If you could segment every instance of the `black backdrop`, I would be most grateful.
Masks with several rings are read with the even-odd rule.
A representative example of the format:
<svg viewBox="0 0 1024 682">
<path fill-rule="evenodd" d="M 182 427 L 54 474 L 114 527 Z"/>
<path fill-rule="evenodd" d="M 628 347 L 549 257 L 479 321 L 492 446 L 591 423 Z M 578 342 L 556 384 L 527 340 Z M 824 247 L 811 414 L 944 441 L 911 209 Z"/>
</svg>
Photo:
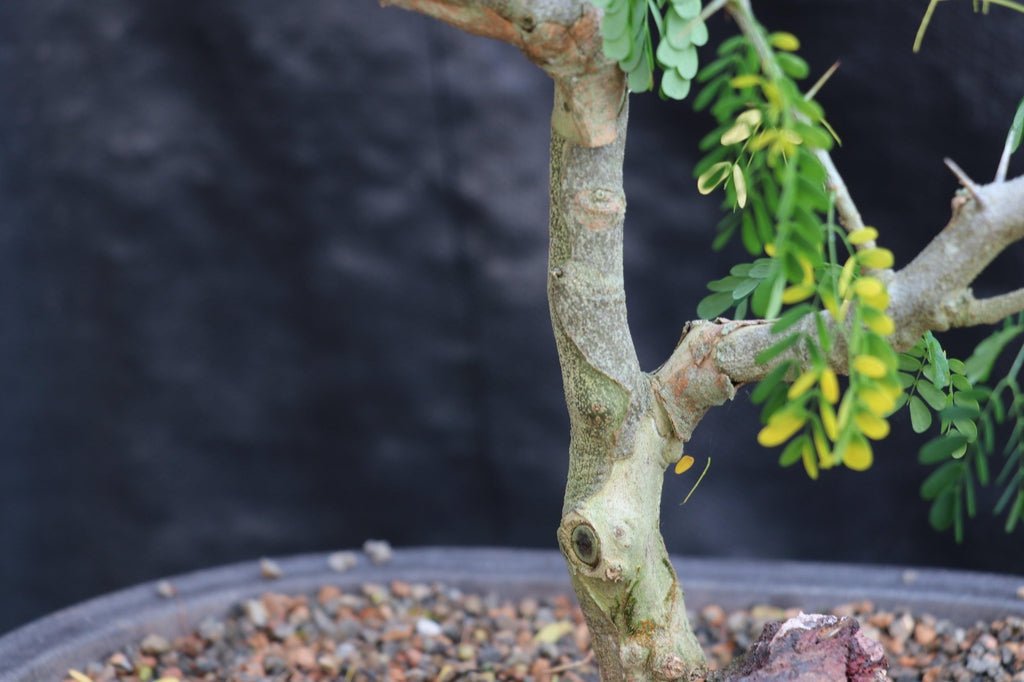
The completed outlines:
<svg viewBox="0 0 1024 682">
<path fill-rule="evenodd" d="M 0 631 L 87 595 L 162 575 L 257 556 L 354 546 L 373 535 L 404 545 L 449 543 L 552 547 L 566 465 L 567 424 L 544 296 L 547 151 L 550 85 L 542 74 L 512 49 L 367 0 L 93 0 L 4 0 L 0 10 Z M 946 222 L 955 183 L 940 161 L 947 154 L 980 179 L 992 176 L 1015 103 L 1024 92 L 1024 18 L 998 11 L 986 20 L 970 16 L 968 1 L 942 4 L 921 56 L 909 50 L 924 2 L 789 0 L 760 3 L 767 24 L 799 33 L 816 74 L 839 58 L 843 66 L 821 97 L 846 145 L 835 155 L 866 215 L 903 262 Z M 1020 572 L 1024 567 L 1020 535 L 1007 539 L 985 512 L 962 547 L 930 530 L 916 490 L 925 473 L 914 461 L 918 443 L 903 417 L 867 474 L 837 473 L 813 484 L 755 445 L 756 414 L 743 398 L 708 415 L 689 450 L 715 462 L 689 505 L 677 506 L 694 478 L 668 478 L 662 525 L 671 551 L 696 554 L 945 565 Z M 690 171 L 707 118 L 649 95 L 633 98 L 627 170 L 627 290 L 640 359 L 650 369 L 667 356 L 708 281 L 742 258 L 739 252 L 708 256 L 717 203 L 697 196 Z M 1016 247 L 978 287 L 984 293 L 1019 286 L 1020 249 Z M 966 348 L 976 334 L 950 334 L 953 348 Z M 714 20 L 716 35 L 732 30 L 725 19 Z"/>
</svg>

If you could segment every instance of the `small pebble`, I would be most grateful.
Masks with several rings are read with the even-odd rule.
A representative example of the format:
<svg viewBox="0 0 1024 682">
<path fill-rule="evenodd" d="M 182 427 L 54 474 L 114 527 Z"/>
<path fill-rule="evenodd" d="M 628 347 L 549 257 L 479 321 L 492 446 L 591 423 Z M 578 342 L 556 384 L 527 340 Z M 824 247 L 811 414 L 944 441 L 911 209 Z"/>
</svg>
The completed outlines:
<svg viewBox="0 0 1024 682">
<path fill-rule="evenodd" d="M 590 648 L 590 635 L 580 612 L 567 597 L 511 600 L 492 594 L 474 594 L 441 585 L 393 582 L 349 588 L 326 586 L 310 595 L 267 594 L 244 602 L 226 619 L 205 618 L 194 631 L 171 641 L 153 634 L 97 661 L 76 666 L 94 682 L 197 680 L 226 680 L 310 682 L 333 680 L 415 682 L 465 680 L 469 682 L 551 682 L 556 674 L 562 682 L 596 682 L 599 678 Z M 879 610 L 869 601 L 838 605 L 834 610 L 859 619 L 864 633 L 882 642 L 890 662 L 890 679 L 925 682 L 990 680 L 1024 682 L 1024 619 L 1012 615 L 966 628 L 925 615 Z M 759 637 L 764 620 L 793 613 L 768 605 L 731 613 L 711 604 L 690 617 L 695 633 L 713 668 L 720 671 Z M 558 626 L 556 641 L 536 641 L 538 632 Z"/>
<path fill-rule="evenodd" d="M 420 618 L 416 624 L 416 633 L 424 637 L 437 637 L 442 635 L 443 631 L 441 625 L 434 621 L 426 618 Z"/>
<path fill-rule="evenodd" d="M 331 570 L 339 573 L 343 573 L 348 571 L 355 567 L 358 563 L 357 555 L 353 552 L 349 551 L 341 551 L 332 553 L 328 556 L 327 563 Z"/>
<path fill-rule="evenodd" d="M 170 642 L 164 637 L 152 633 L 143 639 L 139 646 L 140 649 L 143 653 L 153 655 L 160 655 L 170 650 Z"/>
<path fill-rule="evenodd" d="M 275 580 L 279 579 L 283 576 L 283 572 L 278 563 L 268 558 L 262 558 L 259 563 L 261 576 L 265 579 L 270 580 Z"/>
<path fill-rule="evenodd" d="M 378 565 L 384 564 L 390 561 L 392 557 L 392 549 L 389 543 L 384 540 L 371 540 L 366 541 L 363 546 L 363 550 L 367 555 L 372 563 Z"/>
<path fill-rule="evenodd" d="M 166 580 L 159 581 L 156 586 L 156 591 L 158 595 L 166 599 L 172 599 L 177 595 L 177 591 L 173 584 Z"/>
</svg>

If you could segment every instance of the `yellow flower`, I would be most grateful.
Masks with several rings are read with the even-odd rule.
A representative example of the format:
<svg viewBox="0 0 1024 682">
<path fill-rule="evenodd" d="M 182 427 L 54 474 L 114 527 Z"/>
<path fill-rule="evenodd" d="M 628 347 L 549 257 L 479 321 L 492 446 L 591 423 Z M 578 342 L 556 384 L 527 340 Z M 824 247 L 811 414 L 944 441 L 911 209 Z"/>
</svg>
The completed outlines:
<svg viewBox="0 0 1024 682">
<path fill-rule="evenodd" d="M 770 42 L 772 46 L 780 50 L 791 52 L 799 51 L 800 43 L 797 37 L 791 33 L 787 32 L 776 32 L 771 35 Z"/>
<path fill-rule="evenodd" d="M 889 392 L 881 388 L 870 387 L 861 389 L 859 393 L 860 403 L 872 413 L 880 417 L 884 416 L 890 413 L 895 406 L 896 402 L 896 398 Z"/>
<path fill-rule="evenodd" d="M 849 242 L 854 245 L 860 245 L 870 241 L 875 241 L 878 237 L 878 230 L 872 227 L 863 227 L 849 234 Z"/>
<path fill-rule="evenodd" d="M 870 269 L 879 269 L 890 268 L 894 263 L 894 256 L 890 250 L 883 248 L 873 248 L 858 252 L 856 257 L 859 263 L 863 266 Z"/>
<path fill-rule="evenodd" d="M 857 426 L 864 435 L 873 440 L 880 440 L 886 437 L 889 433 L 889 425 L 886 420 L 869 412 L 860 412 L 855 416 L 854 421 Z"/>
<path fill-rule="evenodd" d="M 791 411 L 780 411 L 772 415 L 767 424 L 758 434 L 758 441 L 762 446 L 771 447 L 778 445 L 786 441 L 794 434 L 802 428 L 806 421 L 806 415 L 799 415 Z"/>
<path fill-rule="evenodd" d="M 868 355 L 860 355 L 853 360 L 853 369 L 871 378 L 879 379 L 887 375 L 888 369 L 883 361 L 874 356 Z"/>
<path fill-rule="evenodd" d="M 888 307 L 890 300 L 888 293 L 883 291 L 876 296 L 866 297 L 861 297 L 860 299 L 862 303 L 869 307 L 878 311 L 885 311 Z"/>
<path fill-rule="evenodd" d="M 818 476 L 818 463 L 813 449 L 810 443 L 805 440 L 801 450 L 803 464 L 808 475 L 812 480 L 817 480 Z"/>
<path fill-rule="evenodd" d="M 756 86 L 762 82 L 762 78 L 760 76 L 753 74 L 745 74 L 734 77 L 730 80 L 730 84 L 733 88 L 740 89 Z"/>
<path fill-rule="evenodd" d="M 846 466 L 855 471 L 863 471 L 869 468 L 873 461 L 873 454 L 870 444 L 861 436 L 857 435 L 852 438 L 843 451 L 843 461 Z"/>
<path fill-rule="evenodd" d="M 818 378 L 818 373 L 813 370 L 808 370 L 795 380 L 788 390 L 787 396 L 789 400 L 794 400 L 804 394 L 814 385 Z"/>
<path fill-rule="evenodd" d="M 738 123 L 723 133 L 720 139 L 722 145 L 727 146 L 741 142 L 750 137 L 751 133 L 751 128 L 747 125 L 742 123 Z"/>
<path fill-rule="evenodd" d="M 856 265 L 856 260 L 851 256 L 844 265 L 838 280 L 838 292 L 841 298 L 847 298 L 848 289 L 854 273 L 854 269 Z"/>
<path fill-rule="evenodd" d="M 742 113 L 736 118 L 737 122 L 747 125 L 752 129 L 756 128 L 762 122 L 762 112 L 758 109 L 748 109 Z"/>
<path fill-rule="evenodd" d="M 834 442 L 838 439 L 838 428 L 836 415 L 833 409 L 828 403 L 823 402 L 818 405 L 823 427 L 828 438 Z"/>
<path fill-rule="evenodd" d="M 785 304 L 793 304 L 804 300 L 813 295 L 815 290 L 813 284 L 799 284 L 787 287 L 783 292 L 781 301 Z"/>
<path fill-rule="evenodd" d="M 860 297 L 875 297 L 885 292 L 885 288 L 882 282 L 877 278 L 869 276 L 865 276 L 857 280 L 853 285 L 854 292 Z"/>
<path fill-rule="evenodd" d="M 839 312 L 840 312 L 833 294 L 829 291 L 823 291 L 820 295 L 823 304 L 828 311 L 835 319 L 839 320 Z"/>
<path fill-rule="evenodd" d="M 831 453 L 828 442 L 823 434 L 819 430 L 815 428 L 812 435 L 815 447 L 817 451 L 821 468 L 826 469 L 832 467 L 832 462 Z"/>
<path fill-rule="evenodd" d="M 830 368 L 826 368 L 821 375 L 820 383 L 823 397 L 831 404 L 835 404 L 839 398 L 839 387 L 837 377 L 834 371 Z"/>
<path fill-rule="evenodd" d="M 895 326 L 894 322 L 886 313 L 877 312 L 873 315 L 865 315 L 865 323 L 871 330 L 880 335 L 885 336 L 892 335 L 895 331 Z"/>
<path fill-rule="evenodd" d="M 681 474 L 691 468 L 695 460 L 691 455 L 683 455 L 677 462 L 674 468 L 675 474 Z"/>
</svg>

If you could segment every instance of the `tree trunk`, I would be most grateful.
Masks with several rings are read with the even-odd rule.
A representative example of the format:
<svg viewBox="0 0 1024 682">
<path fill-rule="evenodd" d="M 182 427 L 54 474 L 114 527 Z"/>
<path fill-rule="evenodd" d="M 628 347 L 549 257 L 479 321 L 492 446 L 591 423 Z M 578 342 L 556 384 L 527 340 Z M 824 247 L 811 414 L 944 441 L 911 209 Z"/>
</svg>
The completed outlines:
<svg viewBox="0 0 1024 682">
<path fill-rule="evenodd" d="M 562 519 L 557 536 L 590 629 L 603 680 L 685 679 L 704 675 L 704 657 L 687 621 L 682 590 L 658 530 L 663 471 L 680 457 L 682 444 L 656 399 L 651 377 L 641 372 L 628 331 L 622 277 L 622 253 L 625 200 L 621 185 L 627 106 L 623 98 L 615 142 L 596 148 L 582 147 L 553 130 L 551 150 L 551 231 L 548 294 L 571 424 L 570 463 Z"/>
</svg>

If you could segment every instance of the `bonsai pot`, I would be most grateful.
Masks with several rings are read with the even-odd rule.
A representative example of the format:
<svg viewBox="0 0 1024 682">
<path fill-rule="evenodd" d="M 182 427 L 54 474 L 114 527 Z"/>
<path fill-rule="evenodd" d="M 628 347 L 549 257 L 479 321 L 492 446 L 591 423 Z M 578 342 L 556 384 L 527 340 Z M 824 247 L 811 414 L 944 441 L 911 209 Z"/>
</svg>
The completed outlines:
<svg viewBox="0 0 1024 682">
<path fill-rule="evenodd" d="M 341 574 L 329 569 L 327 555 L 306 555 L 278 561 L 284 575 L 274 581 L 263 577 L 256 561 L 196 572 L 169 579 L 177 594 L 170 598 L 160 594 L 154 581 L 84 602 L 31 623 L 0 638 L 0 682 L 24 682 L 61 679 L 69 669 L 100 658 L 126 644 L 154 633 L 170 637 L 181 634 L 207 616 L 224 616 L 233 604 L 265 592 L 306 593 L 328 584 L 343 588 L 395 580 L 430 583 L 442 582 L 465 591 L 494 592 L 510 598 L 572 593 L 563 559 L 556 551 L 431 548 L 395 551 L 389 562 L 376 566 L 361 555 L 359 565 Z M 1018 596 L 1024 577 L 930 569 L 908 569 L 835 564 L 675 558 L 691 610 L 715 603 L 729 610 L 763 603 L 818 612 L 843 603 L 869 599 L 881 608 L 931 614 L 965 626 L 1010 615 L 1024 616 L 1024 600 Z"/>
</svg>

